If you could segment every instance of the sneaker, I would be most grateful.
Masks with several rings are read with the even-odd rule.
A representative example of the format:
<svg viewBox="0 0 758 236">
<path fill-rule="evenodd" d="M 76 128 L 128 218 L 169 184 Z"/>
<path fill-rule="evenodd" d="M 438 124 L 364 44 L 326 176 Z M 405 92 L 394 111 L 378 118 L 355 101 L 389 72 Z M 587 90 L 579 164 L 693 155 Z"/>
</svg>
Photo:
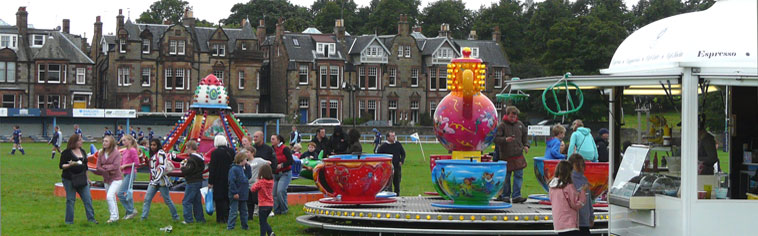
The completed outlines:
<svg viewBox="0 0 758 236">
<path fill-rule="evenodd" d="M 189 224 L 191 224 L 185 221 L 181 221 L 181 223 L 186 225 Z"/>
<path fill-rule="evenodd" d="M 274 232 L 273 232 L 268 236 L 275 236 Z"/>
<path fill-rule="evenodd" d="M 114 223 L 119 220 L 117 219 L 110 219 L 105 223 L 109 224 Z"/>
<path fill-rule="evenodd" d="M 512 203 L 522 203 L 526 201 L 528 199 L 521 197 L 517 197 L 512 199 Z"/>
<path fill-rule="evenodd" d="M 130 219 L 131 219 L 137 216 L 138 212 L 137 214 L 137 211 L 134 211 L 133 213 L 126 215 L 123 219 L 127 220 Z"/>
<path fill-rule="evenodd" d="M 91 220 L 89 222 L 94 224 L 98 224 L 100 223 L 96 220 Z"/>
<path fill-rule="evenodd" d="M 271 217 L 275 216 L 274 212 L 270 212 L 269 217 Z"/>
</svg>

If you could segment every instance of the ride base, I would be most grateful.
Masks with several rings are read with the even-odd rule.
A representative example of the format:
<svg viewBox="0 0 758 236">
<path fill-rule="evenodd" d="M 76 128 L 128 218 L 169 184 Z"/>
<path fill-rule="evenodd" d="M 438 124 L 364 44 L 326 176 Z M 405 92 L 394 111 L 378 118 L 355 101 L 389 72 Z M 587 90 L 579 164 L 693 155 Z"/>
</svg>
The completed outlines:
<svg viewBox="0 0 758 236">
<path fill-rule="evenodd" d="M 397 201 L 392 203 L 373 205 L 343 205 L 327 204 L 316 201 L 309 202 L 304 205 L 304 210 L 307 214 L 297 218 L 297 222 L 309 226 L 329 230 L 355 232 L 380 233 L 423 234 L 478 235 L 556 235 L 553 230 L 551 206 L 539 204 L 537 200 L 530 200 L 521 204 L 513 204 L 511 208 L 496 210 L 469 210 L 438 208 L 430 206 L 434 203 L 444 203 L 448 201 L 438 197 L 396 197 Z M 595 208 L 595 226 L 590 230 L 594 234 L 608 234 L 608 208 Z"/>
</svg>

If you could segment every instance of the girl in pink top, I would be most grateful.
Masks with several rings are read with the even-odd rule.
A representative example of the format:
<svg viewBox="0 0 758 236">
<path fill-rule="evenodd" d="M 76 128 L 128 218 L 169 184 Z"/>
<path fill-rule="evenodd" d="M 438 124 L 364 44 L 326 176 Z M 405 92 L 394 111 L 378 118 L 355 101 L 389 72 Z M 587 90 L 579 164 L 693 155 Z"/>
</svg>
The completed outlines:
<svg viewBox="0 0 758 236">
<path fill-rule="evenodd" d="M 124 180 L 117 195 L 120 201 L 125 208 L 126 214 L 123 219 L 131 219 L 138 215 L 134 207 L 134 202 L 132 192 L 128 190 L 133 184 L 134 180 L 136 177 L 136 169 L 139 165 L 139 159 L 136 140 L 130 135 L 125 135 L 121 140 L 126 149 L 123 151 L 121 165 L 121 170 L 124 175 Z"/>
<path fill-rule="evenodd" d="M 580 194 L 573 185 L 571 176 L 572 172 L 572 165 L 567 161 L 564 160 L 559 162 L 556 168 L 554 177 L 549 184 L 549 196 L 552 206 L 553 221 L 554 229 L 558 235 L 579 235 L 579 230 L 577 223 L 579 209 L 585 204 L 586 200 L 585 194 Z M 581 192 L 587 192 L 587 186 L 585 185 Z"/>
<path fill-rule="evenodd" d="M 119 218 L 118 208 L 115 197 L 122 184 L 122 176 L 119 170 L 122 158 L 116 147 L 116 142 L 112 136 L 106 136 L 103 140 L 102 148 L 98 153 L 98 157 L 96 166 L 97 172 L 95 173 L 102 175 L 105 189 L 106 189 L 106 198 L 110 214 L 109 220 L 106 223 L 111 223 L 117 221 Z"/>
<path fill-rule="evenodd" d="M 259 171 L 259 175 L 258 179 L 255 183 L 251 188 L 252 193 L 257 191 L 258 195 L 259 212 L 260 236 L 274 236 L 272 229 L 268 223 L 267 219 L 273 208 L 273 186 L 274 184 L 272 170 L 270 165 L 262 165 Z"/>
</svg>

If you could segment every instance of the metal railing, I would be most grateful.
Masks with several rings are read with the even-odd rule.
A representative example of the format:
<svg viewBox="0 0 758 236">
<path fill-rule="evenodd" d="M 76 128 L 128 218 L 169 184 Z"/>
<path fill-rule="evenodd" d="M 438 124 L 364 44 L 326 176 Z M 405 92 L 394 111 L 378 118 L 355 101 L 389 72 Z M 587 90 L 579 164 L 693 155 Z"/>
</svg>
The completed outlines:
<svg viewBox="0 0 758 236">
<path fill-rule="evenodd" d="M 424 143 L 439 143 L 435 135 L 419 135 L 419 142 Z M 362 134 L 360 140 L 361 143 L 374 143 L 374 134 Z M 415 143 L 410 137 L 410 135 L 396 135 L 397 140 L 402 143 Z M 315 133 L 301 133 L 301 142 L 309 142 L 315 137 Z M 386 141 L 386 136 L 382 135 L 382 141 Z M 327 134 L 327 138 L 331 136 L 331 134 Z"/>
</svg>

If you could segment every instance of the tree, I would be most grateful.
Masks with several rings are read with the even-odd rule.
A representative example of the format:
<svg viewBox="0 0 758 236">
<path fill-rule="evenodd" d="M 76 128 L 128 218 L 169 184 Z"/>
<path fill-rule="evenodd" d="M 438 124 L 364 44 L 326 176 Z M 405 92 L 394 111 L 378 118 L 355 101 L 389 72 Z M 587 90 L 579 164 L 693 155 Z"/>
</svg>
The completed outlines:
<svg viewBox="0 0 758 236">
<path fill-rule="evenodd" d="M 170 21 L 173 23 L 177 23 L 181 22 L 185 8 L 190 4 L 186 1 L 178 0 L 161 0 L 155 2 L 151 4 L 148 10 L 140 14 L 140 17 L 136 20 L 138 24 L 139 23 L 162 24 L 166 20 Z"/>
<path fill-rule="evenodd" d="M 199 27 L 216 27 L 217 25 L 215 23 L 211 22 L 208 21 L 203 19 L 204 20 L 197 20 L 195 24 Z M 225 25 L 225 27 L 230 27 L 227 25 Z"/>
<path fill-rule="evenodd" d="M 293 31 L 301 31 L 312 24 L 312 16 L 307 8 L 296 6 L 285 0 L 256 0 L 245 3 L 235 4 L 231 9 L 231 14 L 226 18 L 221 21 L 225 24 L 232 24 L 241 22 L 242 19 L 248 19 L 252 21 L 259 19 L 264 19 L 267 32 L 274 32 L 279 18 L 285 19 L 284 25 L 285 29 Z"/>
<path fill-rule="evenodd" d="M 679 0 L 640 0 L 637 5 L 634 6 L 632 11 L 635 16 L 634 24 L 634 28 L 637 29 L 656 21 L 667 17 L 679 14 L 684 12 L 684 4 Z"/>
<path fill-rule="evenodd" d="M 356 33 L 360 25 L 362 25 L 362 20 L 356 16 L 357 4 L 352 0 L 345 1 L 341 0 L 334 1 L 326 0 L 318 0 L 313 3 L 310 10 L 314 18 L 314 25 L 322 32 L 332 32 L 335 25 L 335 20 L 340 19 L 344 19 L 345 27 L 346 31 Z"/>
<path fill-rule="evenodd" d="M 450 25 L 450 33 L 452 33 L 453 38 L 460 39 L 464 39 L 468 36 L 471 26 L 473 15 L 471 11 L 467 9 L 462 0 L 440 0 L 429 4 L 424 8 L 420 17 L 421 24 L 424 35 L 431 36 L 436 36 L 442 22 Z"/>
<path fill-rule="evenodd" d="M 473 22 L 473 28 L 482 39 L 490 39 L 495 26 L 498 26 L 501 31 L 502 38 L 501 40 L 502 46 L 512 63 L 517 63 L 524 60 L 527 55 L 533 55 L 529 49 L 525 47 L 525 35 L 524 30 L 529 19 L 524 15 L 523 8 L 517 0 L 501 0 L 498 4 L 493 4 L 489 7 L 482 7 L 475 15 Z M 512 71 L 518 72 L 517 69 Z"/>
<path fill-rule="evenodd" d="M 420 4 L 420 0 L 382 0 L 378 1 L 372 1 L 370 9 L 373 9 L 370 14 L 368 20 L 365 25 L 363 32 L 382 34 L 397 34 L 397 23 L 400 14 L 404 14 L 408 16 L 408 20 L 411 25 L 415 24 L 419 14 L 418 8 Z"/>
</svg>

